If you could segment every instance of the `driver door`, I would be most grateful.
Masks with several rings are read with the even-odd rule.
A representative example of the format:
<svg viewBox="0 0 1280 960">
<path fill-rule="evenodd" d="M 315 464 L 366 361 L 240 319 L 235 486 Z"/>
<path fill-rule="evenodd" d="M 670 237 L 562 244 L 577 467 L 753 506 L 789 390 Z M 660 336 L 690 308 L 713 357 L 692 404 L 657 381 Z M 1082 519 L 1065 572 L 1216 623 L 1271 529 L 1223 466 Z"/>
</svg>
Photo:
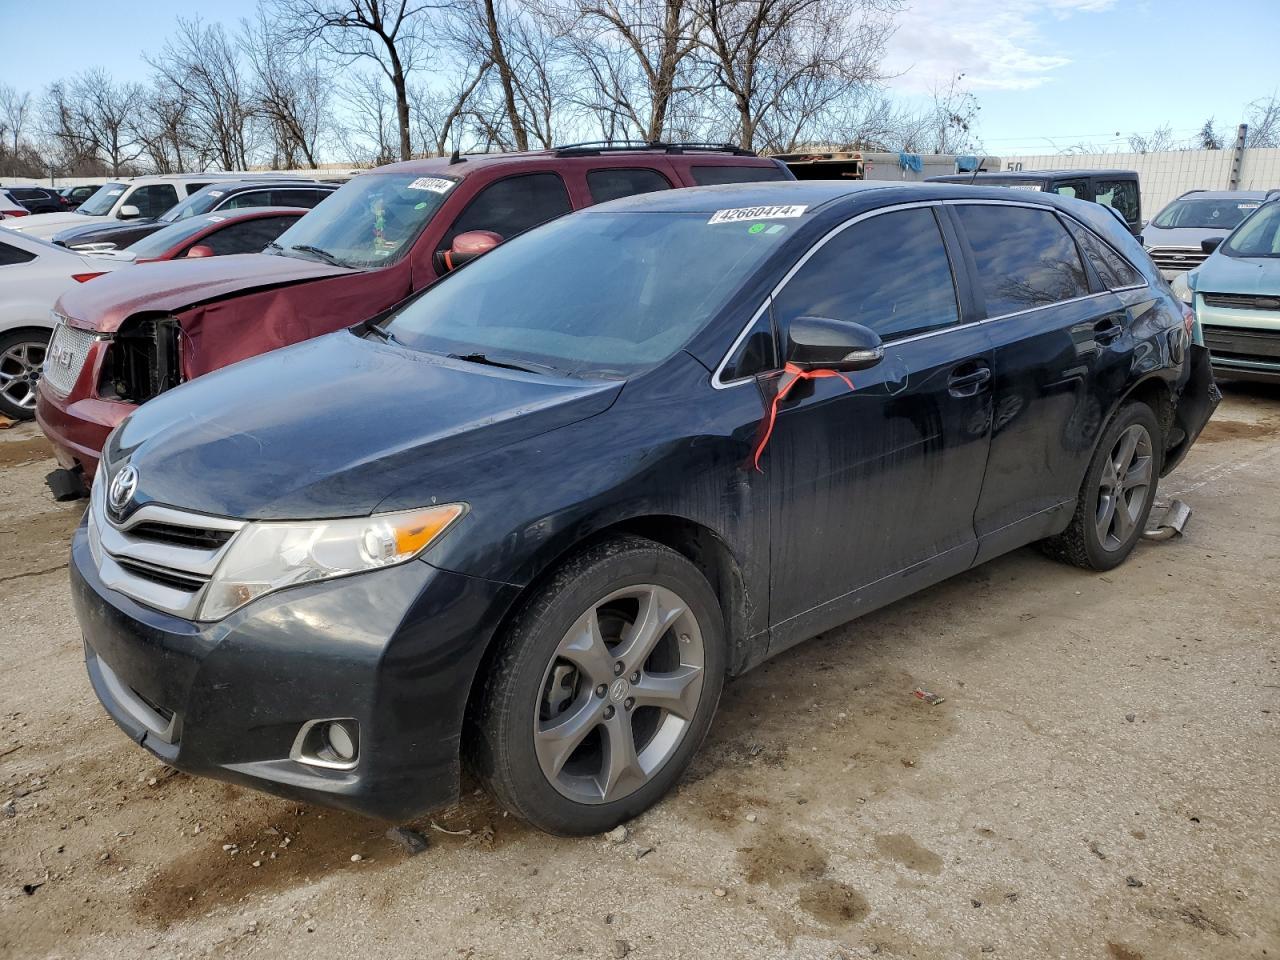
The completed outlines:
<svg viewBox="0 0 1280 960">
<path fill-rule="evenodd" d="M 773 434 L 759 464 L 770 478 L 771 653 L 970 566 L 977 549 L 973 520 L 986 466 L 991 424 L 991 348 L 983 326 L 969 319 L 954 278 L 963 274 L 949 253 L 937 212 L 931 205 L 915 205 L 867 215 L 838 230 L 812 253 L 774 299 L 773 310 L 785 344 L 789 321 L 804 315 L 859 322 L 881 336 L 886 354 L 878 366 L 848 375 L 854 389 L 835 377 L 800 383 L 780 405 Z"/>
</svg>

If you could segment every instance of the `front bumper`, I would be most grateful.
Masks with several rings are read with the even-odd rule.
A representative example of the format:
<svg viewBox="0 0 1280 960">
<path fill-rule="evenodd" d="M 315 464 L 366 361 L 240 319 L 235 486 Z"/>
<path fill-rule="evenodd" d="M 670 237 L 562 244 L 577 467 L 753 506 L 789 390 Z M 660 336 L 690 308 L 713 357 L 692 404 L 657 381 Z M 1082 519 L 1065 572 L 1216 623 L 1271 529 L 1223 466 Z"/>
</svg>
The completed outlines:
<svg viewBox="0 0 1280 960">
<path fill-rule="evenodd" d="M 74 536 L 70 569 L 73 600 L 83 632 L 89 680 L 106 710 L 126 733 L 165 762 L 181 770 L 258 788 L 275 794 L 392 820 L 405 820 L 457 798 L 463 718 L 472 681 L 484 651 L 516 591 L 514 587 L 442 571 L 421 560 L 356 576 L 284 590 L 252 603 L 215 624 L 194 623 L 145 607 L 104 586 L 96 572 L 83 523 Z M 352 717 L 359 723 L 359 755 L 353 770 L 328 769 L 290 758 L 300 728 L 312 719 Z"/>
<path fill-rule="evenodd" d="M 38 425 L 53 446 L 55 457 L 61 467 L 82 475 L 87 487 L 96 472 L 102 449 L 111 431 L 135 410 L 137 406 L 121 401 L 111 401 L 91 396 L 76 400 L 74 396 L 62 397 L 42 383 L 37 392 L 36 419 Z"/>
<path fill-rule="evenodd" d="M 1203 294 L 1197 294 L 1196 311 L 1206 345 L 1212 353 L 1214 371 L 1224 378 L 1280 382 L 1280 313 L 1268 310 L 1244 309 L 1207 305 Z"/>
</svg>

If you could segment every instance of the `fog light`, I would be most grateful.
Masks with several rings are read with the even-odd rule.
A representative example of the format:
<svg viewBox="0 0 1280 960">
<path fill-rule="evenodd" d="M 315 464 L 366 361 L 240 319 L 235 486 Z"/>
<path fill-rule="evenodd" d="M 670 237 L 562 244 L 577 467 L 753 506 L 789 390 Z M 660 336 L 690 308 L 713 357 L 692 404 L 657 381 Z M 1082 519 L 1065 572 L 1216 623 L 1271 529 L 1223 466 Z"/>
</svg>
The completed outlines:
<svg viewBox="0 0 1280 960">
<path fill-rule="evenodd" d="M 341 722 L 330 722 L 324 726 L 323 736 L 327 747 L 339 762 L 350 762 L 355 758 L 356 747 L 351 734 Z"/>
<path fill-rule="evenodd" d="M 350 717 L 307 721 L 299 731 L 290 752 L 290 758 L 297 762 L 313 766 L 349 770 L 356 766 L 359 754 L 359 723 Z"/>
</svg>

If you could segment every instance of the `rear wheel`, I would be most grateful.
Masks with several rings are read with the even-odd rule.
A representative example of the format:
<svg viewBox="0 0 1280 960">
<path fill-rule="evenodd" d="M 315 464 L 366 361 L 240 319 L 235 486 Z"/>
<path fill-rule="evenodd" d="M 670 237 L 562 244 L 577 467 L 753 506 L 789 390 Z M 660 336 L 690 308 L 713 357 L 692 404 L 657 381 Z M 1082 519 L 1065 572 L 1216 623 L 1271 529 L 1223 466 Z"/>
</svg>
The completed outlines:
<svg viewBox="0 0 1280 960">
<path fill-rule="evenodd" d="M 34 416 L 37 387 L 41 373 L 50 336 L 50 331 L 38 329 L 24 329 L 0 335 L 0 413 L 12 419 L 29 419 Z"/>
<path fill-rule="evenodd" d="M 1085 476 L 1071 523 L 1064 532 L 1043 542 L 1044 551 L 1057 559 L 1089 569 L 1108 570 L 1122 563 L 1128 556 L 1141 536 L 1154 501 L 1162 460 L 1159 428 L 1153 411 L 1144 403 L 1133 401 L 1120 409 L 1104 433 Z"/>
<path fill-rule="evenodd" d="M 477 771 L 501 803 L 518 816 L 551 833 L 569 835 L 600 833 L 638 814 L 661 798 L 680 776 L 707 732 L 722 689 L 725 661 L 723 627 L 718 603 L 705 578 L 687 559 L 662 545 L 628 536 L 592 547 L 563 565 L 516 618 L 490 671 L 477 717 Z"/>
</svg>

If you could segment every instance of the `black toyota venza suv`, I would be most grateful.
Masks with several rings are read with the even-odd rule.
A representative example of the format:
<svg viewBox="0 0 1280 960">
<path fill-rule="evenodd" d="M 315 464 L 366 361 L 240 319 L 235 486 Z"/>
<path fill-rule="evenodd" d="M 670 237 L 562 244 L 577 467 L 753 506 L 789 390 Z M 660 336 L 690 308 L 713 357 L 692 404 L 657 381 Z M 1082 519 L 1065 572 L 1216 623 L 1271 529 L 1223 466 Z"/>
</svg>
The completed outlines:
<svg viewBox="0 0 1280 960">
<path fill-rule="evenodd" d="M 1114 567 L 1135 547 L 1161 477 L 1181 459 L 1217 403 L 1204 349 L 1192 345 L 1187 317 L 1135 240 L 1110 213 L 1090 203 L 991 188 L 810 182 L 726 186 L 656 193 L 588 208 L 509 241 L 372 321 L 205 375 L 146 404 L 111 435 L 73 551 L 72 580 L 91 682 L 107 710 L 131 737 L 177 768 L 397 820 L 454 799 L 465 760 L 512 812 L 555 834 L 596 833 L 644 810 L 672 787 L 707 731 L 725 680 L 800 641 L 1028 542 L 1093 570 Z"/>
</svg>

